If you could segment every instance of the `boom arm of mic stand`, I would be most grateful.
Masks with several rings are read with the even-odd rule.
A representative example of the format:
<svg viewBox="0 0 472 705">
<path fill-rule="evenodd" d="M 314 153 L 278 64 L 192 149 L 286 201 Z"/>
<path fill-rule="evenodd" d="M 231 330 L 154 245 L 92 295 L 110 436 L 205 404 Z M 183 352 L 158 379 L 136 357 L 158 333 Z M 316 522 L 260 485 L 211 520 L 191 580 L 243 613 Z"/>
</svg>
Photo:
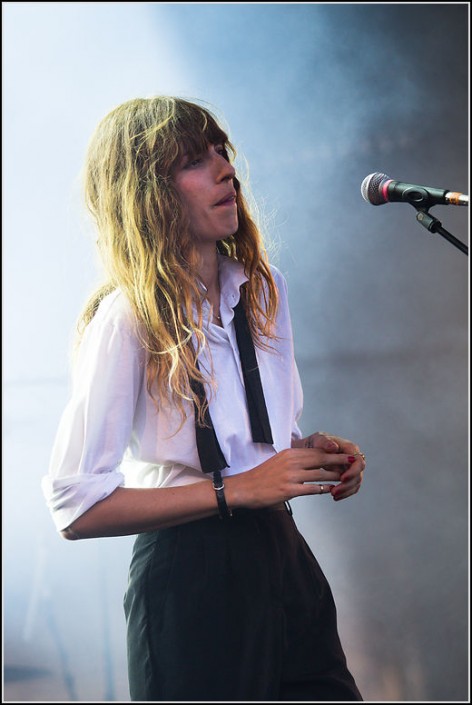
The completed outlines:
<svg viewBox="0 0 472 705">
<path fill-rule="evenodd" d="M 417 212 L 416 218 L 420 224 L 424 226 L 429 232 L 440 234 L 464 253 L 468 256 L 468 247 L 463 243 L 442 227 L 442 223 L 428 212 L 428 210 L 416 207 Z"/>
</svg>

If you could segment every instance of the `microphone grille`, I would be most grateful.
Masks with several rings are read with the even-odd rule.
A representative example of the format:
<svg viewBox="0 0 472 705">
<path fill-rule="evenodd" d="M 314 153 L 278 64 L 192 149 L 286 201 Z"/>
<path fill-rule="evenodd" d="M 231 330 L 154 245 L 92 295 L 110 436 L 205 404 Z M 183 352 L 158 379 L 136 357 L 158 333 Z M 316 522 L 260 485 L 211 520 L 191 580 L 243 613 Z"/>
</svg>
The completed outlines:
<svg viewBox="0 0 472 705">
<path fill-rule="evenodd" d="M 364 178 L 361 187 L 361 193 L 364 200 L 374 205 L 380 205 L 386 203 L 386 201 L 381 191 L 380 187 L 383 182 L 389 178 L 386 174 L 380 173 L 373 173 Z"/>
</svg>

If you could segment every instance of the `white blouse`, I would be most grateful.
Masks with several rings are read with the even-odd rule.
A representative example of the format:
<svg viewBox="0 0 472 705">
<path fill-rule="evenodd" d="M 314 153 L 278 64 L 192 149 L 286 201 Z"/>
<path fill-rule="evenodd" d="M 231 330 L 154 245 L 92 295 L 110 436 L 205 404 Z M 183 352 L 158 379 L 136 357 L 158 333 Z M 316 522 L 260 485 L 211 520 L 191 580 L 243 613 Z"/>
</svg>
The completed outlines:
<svg viewBox="0 0 472 705">
<path fill-rule="evenodd" d="M 52 451 L 49 472 L 42 480 L 42 489 L 58 531 L 65 528 L 97 502 L 109 495 L 119 486 L 136 487 L 169 487 L 210 480 L 212 475 L 202 472 L 197 451 L 193 405 L 188 404 L 186 420 L 179 430 L 181 419 L 179 412 L 163 401 L 158 410 L 147 390 L 146 369 L 146 353 L 136 334 L 136 323 L 128 302 L 122 292 L 114 291 L 102 301 L 94 317 L 87 327 L 75 361 L 71 396 L 60 421 Z M 219 255 L 219 270 L 221 294 L 220 311 L 223 327 L 212 325 L 209 303 L 204 303 L 206 346 L 198 359 L 202 372 L 214 372 L 217 389 L 206 388 L 210 414 L 221 449 L 229 466 L 222 472 L 222 476 L 240 473 L 257 466 L 277 452 L 290 447 L 293 439 L 302 437 L 297 423 L 301 414 L 303 401 L 301 385 L 294 356 L 292 332 L 285 279 L 277 268 L 272 267 L 280 298 L 276 327 L 277 341 L 271 341 L 272 350 L 255 348 L 274 442 L 270 445 L 252 441 L 244 384 L 233 322 L 233 308 L 239 301 L 241 284 L 247 280 L 242 263 Z"/>
</svg>

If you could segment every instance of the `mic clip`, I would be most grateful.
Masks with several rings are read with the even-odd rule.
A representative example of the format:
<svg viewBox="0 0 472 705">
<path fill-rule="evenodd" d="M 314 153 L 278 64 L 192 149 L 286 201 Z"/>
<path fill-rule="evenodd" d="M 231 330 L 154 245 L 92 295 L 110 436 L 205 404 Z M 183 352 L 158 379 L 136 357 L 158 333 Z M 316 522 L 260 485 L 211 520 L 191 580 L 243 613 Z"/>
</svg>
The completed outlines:
<svg viewBox="0 0 472 705">
<path fill-rule="evenodd" d="M 435 217 L 430 214 L 429 209 L 420 206 L 416 206 L 412 203 L 417 211 L 416 220 L 431 233 L 438 233 L 454 245 L 468 256 L 468 247 L 463 243 L 442 227 L 442 223 Z"/>
</svg>

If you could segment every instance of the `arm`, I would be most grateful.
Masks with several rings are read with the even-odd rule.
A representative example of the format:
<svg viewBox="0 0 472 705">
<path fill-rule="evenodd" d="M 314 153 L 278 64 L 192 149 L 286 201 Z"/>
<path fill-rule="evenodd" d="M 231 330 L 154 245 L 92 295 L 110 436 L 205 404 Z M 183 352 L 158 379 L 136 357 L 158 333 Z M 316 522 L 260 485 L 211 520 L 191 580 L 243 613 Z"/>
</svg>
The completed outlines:
<svg viewBox="0 0 472 705">
<path fill-rule="evenodd" d="M 216 498 L 211 482 L 203 481 L 179 487 L 159 488 L 130 488 L 118 487 L 104 499 L 95 504 L 65 529 L 61 531 L 62 536 L 67 539 L 91 538 L 129 535 L 163 528 L 213 515 L 218 513 Z"/>
<path fill-rule="evenodd" d="M 210 481 L 202 481 L 194 484 L 172 488 L 154 488 L 136 489 L 119 487 L 104 499 L 96 503 L 61 532 L 64 538 L 71 539 L 126 535 L 164 528 L 218 514 L 216 496 Z M 226 500 L 230 509 L 245 508 L 264 508 L 298 496 L 320 493 L 319 485 L 312 483 L 339 481 L 341 472 L 339 468 L 341 462 L 343 470 L 356 459 L 351 455 L 330 453 L 318 448 L 299 448 L 283 450 L 253 469 L 225 479 Z"/>
</svg>

